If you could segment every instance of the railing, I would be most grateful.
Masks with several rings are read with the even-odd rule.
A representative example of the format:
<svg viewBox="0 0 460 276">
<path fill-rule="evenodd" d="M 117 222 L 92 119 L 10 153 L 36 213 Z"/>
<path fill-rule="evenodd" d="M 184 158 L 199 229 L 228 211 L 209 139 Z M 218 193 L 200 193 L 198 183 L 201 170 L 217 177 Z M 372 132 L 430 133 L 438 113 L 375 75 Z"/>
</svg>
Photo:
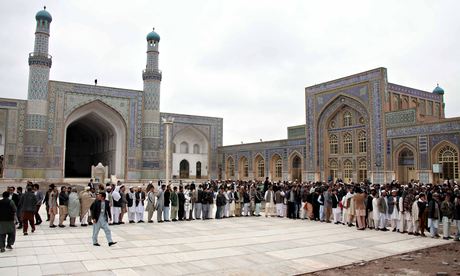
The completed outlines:
<svg viewBox="0 0 460 276">
<path fill-rule="evenodd" d="M 51 67 L 52 63 L 52 56 L 44 53 L 35 52 L 31 52 L 30 54 L 29 52 L 29 65 L 41 65 Z"/>
<path fill-rule="evenodd" d="M 52 59 L 52 56 L 48 54 L 37 52 L 31 52 L 30 54 L 29 52 L 29 57 L 45 57 L 49 59 Z"/>
</svg>

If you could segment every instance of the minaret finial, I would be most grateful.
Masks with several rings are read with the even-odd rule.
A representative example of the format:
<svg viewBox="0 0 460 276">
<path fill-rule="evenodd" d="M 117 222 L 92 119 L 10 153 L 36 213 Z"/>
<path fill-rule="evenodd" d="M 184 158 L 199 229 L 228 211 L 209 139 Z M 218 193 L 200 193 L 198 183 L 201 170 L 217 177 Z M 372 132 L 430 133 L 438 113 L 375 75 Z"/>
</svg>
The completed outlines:
<svg viewBox="0 0 460 276">
<path fill-rule="evenodd" d="M 152 30 L 154 31 L 155 29 L 153 26 Z"/>
<path fill-rule="evenodd" d="M 44 6 L 44 10 L 46 10 L 46 6 Z"/>
</svg>

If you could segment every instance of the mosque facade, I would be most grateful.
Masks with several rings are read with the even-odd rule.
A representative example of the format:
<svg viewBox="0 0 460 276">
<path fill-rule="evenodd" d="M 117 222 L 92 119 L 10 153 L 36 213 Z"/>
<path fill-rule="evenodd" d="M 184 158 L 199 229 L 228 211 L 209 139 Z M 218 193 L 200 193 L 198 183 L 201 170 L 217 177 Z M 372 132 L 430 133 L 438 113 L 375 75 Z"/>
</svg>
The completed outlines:
<svg viewBox="0 0 460 276">
<path fill-rule="evenodd" d="M 162 77 L 158 62 L 160 37 L 154 30 L 146 36 L 147 56 L 146 68 L 142 71 L 143 90 L 135 90 L 50 80 L 52 58 L 48 50 L 52 17 L 45 9 L 36 14 L 36 27 L 34 49 L 28 56 L 29 69 L 28 100 L 0 98 L 0 135 L 1 175 L 3 179 L 24 180 L 64 181 L 73 178 L 91 178 L 91 166 L 100 163 L 107 167 L 108 175 L 127 181 L 139 181 L 165 179 L 166 159 L 169 159 L 172 179 L 221 179 L 262 180 L 267 177 L 276 181 L 320 181 L 341 179 L 347 182 L 368 180 L 377 183 L 389 182 L 395 179 L 406 184 L 413 179 L 427 183 L 459 179 L 460 129 L 460 118 L 445 118 L 444 90 L 437 86 L 432 93 L 388 82 L 386 68 L 378 68 L 305 88 L 305 124 L 287 128 L 287 139 L 264 142 L 223 146 L 223 118 L 167 113 L 160 112 L 160 88 Z M 168 144 L 165 138 L 165 125 L 161 123 L 163 118 L 174 118 Z M 169 143 L 171 151 L 170 158 L 166 158 L 165 149 Z"/>
<path fill-rule="evenodd" d="M 340 179 L 346 182 L 369 181 L 377 183 L 386 183 L 397 180 L 403 184 L 415 179 L 425 183 L 437 183 L 447 180 L 459 180 L 460 118 L 445 118 L 444 90 L 438 86 L 431 92 L 424 91 L 388 82 L 386 68 L 379 68 L 305 88 L 305 125 L 288 127 L 288 139 L 249 144 L 226 146 L 221 148 L 223 177 L 229 179 L 256 179 L 263 180 L 266 176 L 273 180 L 288 181 L 328 181 Z"/>
<path fill-rule="evenodd" d="M 171 161 L 171 178 L 201 179 L 217 178 L 218 168 L 217 150 L 222 144 L 222 118 L 165 113 L 160 112 L 160 87 L 162 75 L 158 65 L 160 37 L 154 30 L 146 36 L 147 56 L 146 68 L 142 71 L 143 91 L 84 84 L 50 80 L 49 76 L 52 65 L 52 57 L 48 51 L 52 18 L 49 12 L 44 9 L 36 14 L 36 25 L 34 49 L 28 56 L 29 69 L 28 100 L 0 99 L 0 115 L 1 155 L 3 156 L 2 175 L 4 179 L 28 179 L 54 181 L 60 181 L 71 178 L 91 178 L 91 166 L 100 163 L 107 167 L 108 175 L 129 181 L 164 179 L 166 162 L 165 153 L 164 126 L 161 122 L 162 118 L 174 118 L 170 139 L 173 150 Z"/>
</svg>

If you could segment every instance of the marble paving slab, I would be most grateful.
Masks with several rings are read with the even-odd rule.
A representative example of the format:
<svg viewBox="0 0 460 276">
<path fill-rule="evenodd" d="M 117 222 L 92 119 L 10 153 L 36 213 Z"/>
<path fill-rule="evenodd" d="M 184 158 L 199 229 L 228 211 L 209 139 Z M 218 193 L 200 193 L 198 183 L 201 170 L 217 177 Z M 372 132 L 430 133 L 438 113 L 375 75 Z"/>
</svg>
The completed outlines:
<svg viewBox="0 0 460 276">
<path fill-rule="evenodd" d="M 100 247 L 93 247 L 91 239 L 93 227 L 61 228 L 49 228 L 46 223 L 38 226 L 35 233 L 24 236 L 19 231 L 14 249 L 0 254 L 0 276 L 45 275 L 209 275 L 291 275 L 309 272 L 350 264 L 359 261 L 375 259 L 448 243 L 448 241 L 404 235 L 398 233 L 367 230 L 359 232 L 353 227 L 316 222 L 275 218 L 267 218 L 263 217 L 245 217 L 216 220 L 143 224 L 128 224 L 111 227 L 113 239 L 119 243 L 109 248 L 102 230 L 99 235 Z"/>
</svg>

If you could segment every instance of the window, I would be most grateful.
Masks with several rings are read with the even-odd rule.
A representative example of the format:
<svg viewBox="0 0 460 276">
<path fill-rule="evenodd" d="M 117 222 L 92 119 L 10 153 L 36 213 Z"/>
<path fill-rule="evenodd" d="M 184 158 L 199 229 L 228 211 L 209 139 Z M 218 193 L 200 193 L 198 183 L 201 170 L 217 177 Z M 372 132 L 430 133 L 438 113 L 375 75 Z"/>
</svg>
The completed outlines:
<svg viewBox="0 0 460 276">
<path fill-rule="evenodd" d="M 359 180 L 360 182 L 364 182 L 367 178 L 367 163 L 364 159 L 359 162 Z"/>
<path fill-rule="evenodd" d="M 176 153 L 176 144 L 174 143 L 172 143 L 172 153 Z"/>
<path fill-rule="evenodd" d="M 241 178 L 245 178 L 249 176 L 248 165 L 248 161 L 246 157 L 242 157 L 239 162 L 239 177 Z"/>
<path fill-rule="evenodd" d="M 188 143 L 184 141 L 184 143 L 183 141 L 180 145 L 180 153 L 189 153 L 189 147 Z"/>
<path fill-rule="evenodd" d="M 454 148 L 448 145 L 444 147 L 439 151 L 438 156 L 438 160 L 439 162 L 442 166 L 442 173 L 440 174 L 440 178 L 443 179 L 458 179 L 459 177 L 458 166 L 458 151 Z"/>
<path fill-rule="evenodd" d="M 330 150 L 330 154 L 338 154 L 338 140 L 337 135 L 333 134 L 329 136 L 329 142 Z"/>
<path fill-rule="evenodd" d="M 275 165 L 275 177 L 277 178 L 281 178 L 282 176 L 282 161 L 280 157 L 276 162 Z"/>
<path fill-rule="evenodd" d="M 235 174 L 235 171 L 234 162 L 233 158 L 229 157 L 227 160 L 227 179 L 233 179 Z"/>
<path fill-rule="evenodd" d="M 352 162 L 350 160 L 346 160 L 343 164 L 344 172 L 344 180 L 350 180 L 352 177 Z"/>
<path fill-rule="evenodd" d="M 336 160 L 331 160 L 329 165 L 330 169 L 330 181 L 335 181 L 338 177 L 338 164 Z"/>
<path fill-rule="evenodd" d="M 263 177 L 265 176 L 264 171 L 265 173 L 265 166 L 264 161 L 263 159 L 259 159 L 257 162 L 257 177 Z"/>
<path fill-rule="evenodd" d="M 364 131 L 360 131 L 358 135 L 358 143 L 359 153 L 366 153 L 367 151 L 367 139 L 366 132 Z"/>
<path fill-rule="evenodd" d="M 196 154 L 200 154 L 200 146 L 198 144 L 194 144 L 193 149 L 193 153 Z"/>
<path fill-rule="evenodd" d="M 349 154 L 353 153 L 352 135 L 349 133 L 345 133 L 345 135 L 343 137 L 343 144 L 344 152 L 345 154 Z"/>
<path fill-rule="evenodd" d="M 346 111 L 344 114 L 343 119 L 343 126 L 345 127 L 352 126 L 352 116 L 350 112 Z"/>
</svg>

